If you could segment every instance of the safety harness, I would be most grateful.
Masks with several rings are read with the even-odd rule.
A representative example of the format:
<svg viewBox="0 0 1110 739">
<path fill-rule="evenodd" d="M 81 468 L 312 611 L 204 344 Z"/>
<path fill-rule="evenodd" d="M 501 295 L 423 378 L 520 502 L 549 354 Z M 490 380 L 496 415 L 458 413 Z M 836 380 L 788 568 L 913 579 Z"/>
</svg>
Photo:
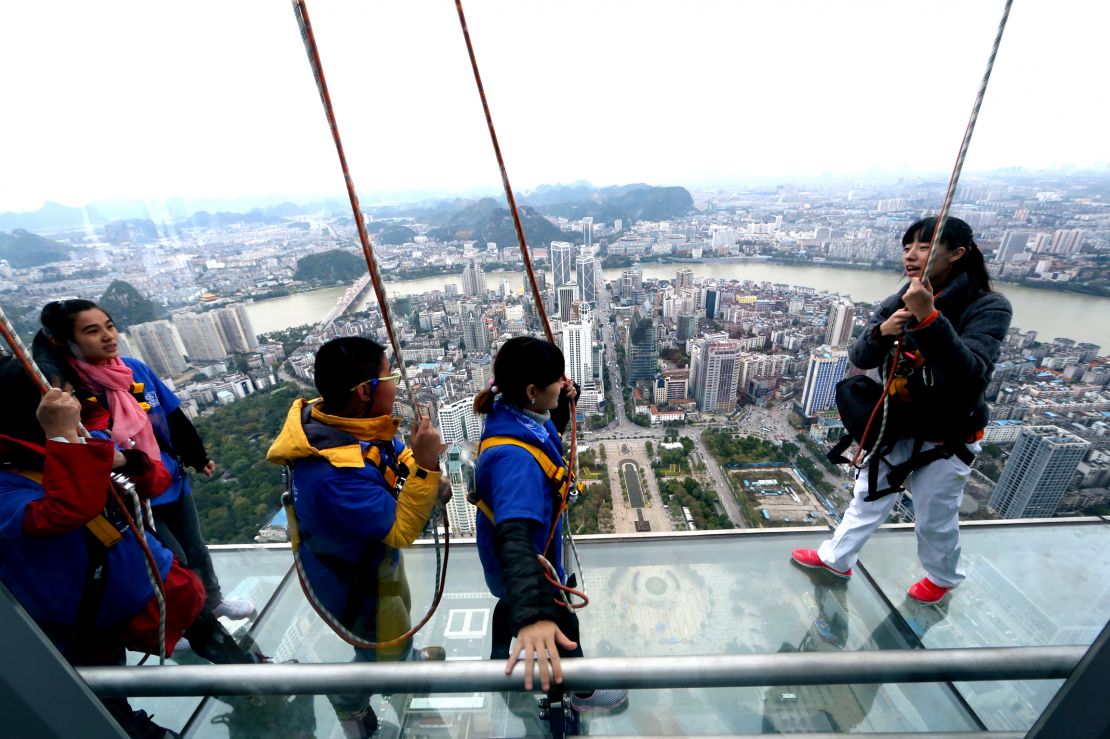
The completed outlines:
<svg viewBox="0 0 1110 739">
<path fill-rule="evenodd" d="M 562 465 L 555 464 L 547 454 L 540 448 L 510 436 L 491 436 L 481 441 L 478 452 L 479 456 L 488 449 L 498 446 L 514 446 L 525 450 L 536 460 L 551 486 L 555 501 L 555 511 L 551 530 L 553 535 L 559 518 L 567 507 L 573 486 L 576 495 L 580 488 L 580 484 L 572 484 L 568 463 L 564 459 Z M 488 520 L 491 524 L 495 523 L 493 511 L 474 491 L 469 499 Z"/>
<path fill-rule="evenodd" d="M 883 373 L 888 378 L 884 386 L 865 376 L 859 375 L 842 380 L 836 387 L 836 402 L 846 431 L 826 455 L 833 464 L 854 464 L 844 453 L 854 441 L 870 453 L 856 469 L 866 467 L 868 472 L 868 494 L 864 500 L 872 502 L 904 489 L 905 481 L 913 472 L 937 461 L 955 456 L 969 466 L 975 458 L 965 445 L 982 437 L 981 430 L 963 439 L 959 433 L 928 450 L 923 449 L 928 441 L 915 424 L 911 412 L 914 407 L 933 405 L 922 398 L 933 385 L 933 378 L 921 351 L 903 351 L 900 341 L 892 352 L 894 364 L 887 373 L 890 357 L 884 362 Z M 897 440 L 911 436 L 914 442 L 909 459 L 897 465 L 890 464 L 887 458 Z M 883 408 L 883 422 L 876 433 L 871 433 L 873 417 L 881 404 Z M 887 465 L 887 486 L 880 489 L 877 484 L 881 465 Z"/>
<path fill-rule="evenodd" d="M 561 465 L 556 464 L 541 448 L 509 436 L 492 436 L 482 440 L 478 450 L 478 456 L 490 448 L 501 446 L 514 446 L 525 450 L 536 460 L 551 486 L 553 498 L 553 507 L 551 527 L 542 554 L 536 554 L 544 569 L 544 575 L 549 584 L 557 590 L 561 597 L 554 602 L 573 611 L 588 605 L 589 600 L 585 593 L 576 589 L 576 579 L 572 574 L 565 585 L 559 581 L 557 570 L 546 556 L 549 551 L 561 518 L 571 502 L 582 490 L 582 484 L 576 481 L 570 470 L 570 464 L 564 459 Z M 477 490 L 472 490 L 466 499 L 483 514 L 492 526 L 495 522 L 495 516 L 488 504 L 479 497 Z M 573 603 L 569 596 L 575 596 L 581 599 L 581 603 Z"/>
<path fill-rule="evenodd" d="M 72 626 L 67 628 L 48 625 L 43 627 L 61 641 L 77 644 L 88 643 L 96 633 L 95 624 L 105 594 L 108 577 L 108 551 L 123 539 L 123 533 L 129 526 L 114 505 L 109 504 L 105 509 L 81 529 L 87 555 L 85 577 L 75 620 Z M 37 470 L 9 467 L 6 471 L 13 472 L 42 486 L 43 474 Z M 112 513 L 113 521 L 109 521 L 106 513 Z"/>
<path fill-rule="evenodd" d="M 397 582 L 382 582 L 372 566 L 380 542 L 368 542 L 354 564 L 336 555 L 320 550 L 313 535 L 300 527 L 293 502 L 291 466 L 285 466 L 283 473 L 286 489 L 282 496 L 282 504 L 287 516 L 287 526 L 296 567 L 311 603 L 328 625 L 345 640 L 361 647 L 365 643 L 349 630 L 355 626 L 364 599 L 396 596 L 401 594 L 401 584 Z M 394 458 L 391 440 L 387 442 L 370 442 L 363 452 L 363 459 L 377 470 L 383 477 L 390 494 L 395 500 L 409 474 L 423 472 L 412 461 L 412 452 L 407 447 Z M 347 587 L 347 595 L 340 614 L 333 614 L 325 608 L 311 588 L 298 551 L 302 545 Z M 306 403 L 301 415 L 302 424 L 307 424 L 311 415 L 311 405 Z"/>
</svg>

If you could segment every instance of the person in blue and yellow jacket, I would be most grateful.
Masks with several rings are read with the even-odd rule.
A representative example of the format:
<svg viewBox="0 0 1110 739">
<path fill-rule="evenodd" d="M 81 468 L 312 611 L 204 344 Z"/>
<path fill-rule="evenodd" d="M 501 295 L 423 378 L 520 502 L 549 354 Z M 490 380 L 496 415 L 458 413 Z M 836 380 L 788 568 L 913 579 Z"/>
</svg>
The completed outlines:
<svg viewBox="0 0 1110 739">
<path fill-rule="evenodd" d="M 541 339 L 522 335 L 506 342 L 495 357 L 493 385 L 475 396 L 474 411 L 486 416 L 476 468 L 477 536 L 479 553 L 489 591 L 498 599 L 493 615 L 491 659 L 507 659 L 506 675 L 523 655 L 525 688 L 533 689 L 533 659 L 537 660 L 543 691 L 562 680 L 561 657 L 582 657 L 578 619 L 574 612 L 560 603 L 558 592 L 549 579 L 540 555 L 550 563 L 561 585 L 567 585 L 562 565 L 562 537 L 561 500 L 568 473 L 560 434 L 570 422 L 569 406 L 578 391 L 565 375 L 565 359 L 558 347 Z M 571 706 L 578 711 L 616 707 L 626 702 L 627 691 L 614 689 L 571 695 Z M 517 643 L 509 650 L 514 635 Z"/>
<path fill-rule="evenodd" d="M 127 472 L 142 497 L 166 487 L 168 473 L 141 453 L 116 450 L 110 440 L 78 436 L 82 404 L 70 393 L 55 388 L 42 397 L 16 358 L 0 358 L 0 390 L 7 400 L 0 421 L 0 579 L 68 661 L 75 665 L 95 666 L 124 664 L 124 649 L 158 652 L 159 609 L 139 541 L 108 493 L 112 470 Z M 164 588 L 166 611 L 165 644 L 168 652 L 196 619 L 204 603 L 204 591 L 199 579 L 173 560 L 173 555 L 148 532 L 144 537 Z M 131 737 L 178 736 L 153 723 L 144 711 L 133 711 L 124 698 L 104 698 L 104 705 Z"/>
<path fill-rule="evenodd" d="M 314 401 L 296 400 L 290 409 L 284 427 L 266 455 L 269 461 L 290 467 L 294 510 L 301 540 L 298 550 L 308 587 L 333 622 L 363 641 L 381 643 L 395 639 L 411 629 L 410 596 L 400 549 L 411 545 L 426 525 L 440 496 L 439 454 L 445 449 L 438 431 L 426 417 L 414 429 L 411 449 L 397 436 L 400 421 L 391 415 L 401 374 L 392 371 L 383 346 L 363 337 L 340 337 L 322 345 L 315 358 L 315 383 L 322 397 Z M 348 736 L 370 736 L 377 724 L 367 696 L 344 695 L 330 697 Z M 355 661 L 395 661 L 407 659 L 442 658 L 442 649 L 414 651 L 411 638 L 393 648 L 355 649 Z"/>
</svg>

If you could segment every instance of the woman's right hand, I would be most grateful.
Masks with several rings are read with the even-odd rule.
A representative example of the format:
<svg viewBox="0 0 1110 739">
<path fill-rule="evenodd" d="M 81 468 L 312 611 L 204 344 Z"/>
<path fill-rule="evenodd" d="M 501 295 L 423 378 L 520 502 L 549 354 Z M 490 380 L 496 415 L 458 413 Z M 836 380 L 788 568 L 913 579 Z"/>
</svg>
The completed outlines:
<svg viewBox="0 0 1110 739">
<path fill-rule="evenodd" d="M 59 437 L 65 438 L 71 442 L 77 442 L 81 415 L 81 405 L 75 396 L 57 388 L 52 388 L 43 397 L 36 411 L 36 416 L 44 432 L 47 439 Z"/>
<path fill-rule="evenodd" d="M 509 659 L 505 668 L 505 675 L 511 674 L 521 652 L 524 651 L 524 685 L 526 690 L 533 690 L 533 660 L 537 655 L 542 690 L 546 692 L 549 688 L 551 683 L 548 664 L 548 656 L 551 662 L 550 673 L 553 673 L 555 683 L 561 683 L 563 678 L 558 648 L 574 649 L 578 644 L 566 637 L 553 621 L 545 620 L 527 625 L 519 630 L 516 641 L 511 650 Z"/>
<path fill-rule="evenodd" d="M 884 336 L 897 336 L 903 332 L 907 323 L 915 316 L 909 309 L 903 308 L 896 311 L 887 319 L 879 325 L 880 333 Z"/>
</svg>

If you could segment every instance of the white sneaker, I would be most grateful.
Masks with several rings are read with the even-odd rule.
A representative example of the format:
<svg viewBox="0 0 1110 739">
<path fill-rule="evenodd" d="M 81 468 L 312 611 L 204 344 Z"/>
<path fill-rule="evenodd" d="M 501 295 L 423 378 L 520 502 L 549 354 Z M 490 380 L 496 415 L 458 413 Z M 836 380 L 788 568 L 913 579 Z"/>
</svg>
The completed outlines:
<svg viewBox="0 0 1110 739">
<path fill-rule="evenodd" d="M 627 690 L 621 689 L 600 689 L 585 697 L 580 697 L 576 694 L 571 695 L 571 707 L 576 711 L 581 713 L 599 709 L 610 709 L 618 707 L 626 703 L 628 695 Z"/>
<path fill-rule="evenodd" d="M 253 616 L 257 613 L 255 606 L 251 602 L 241 599 L 228 599 L 224 598 L 216 607 L 213 611 L 214 615 L 218 617 L 224 617 L 234 620 L 239 620 L 249 618 Z"/>
</svg>

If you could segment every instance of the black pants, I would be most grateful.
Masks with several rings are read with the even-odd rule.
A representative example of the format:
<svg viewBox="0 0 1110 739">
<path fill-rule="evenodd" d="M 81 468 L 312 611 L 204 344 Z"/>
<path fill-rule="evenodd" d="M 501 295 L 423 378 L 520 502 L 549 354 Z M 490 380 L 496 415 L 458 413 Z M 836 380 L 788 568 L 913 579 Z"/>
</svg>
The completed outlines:
<svg viewBox="0 0 1110 739">
<path fill-rule="evenodd" d="M 210 612 L 222 601 L 222 593 L 207 546 L 204 541 L 196 508 L 191 494 L 183 494 L 179 499 L 171 503 L 152 506 L 156 527 L 155 535 L 162 544 L 172 551 L 182 566 L 188 568 L 200 578 L 206 590 L 205 612 Z"/>
<path fill-rule="evenodd" d="M 493 613 L 491 659 L 508 659 L 510 655 L 511 642 L 514 635 L 511 630 L 510 619 L 510 607 L 504 600 L 498 600 Z M 581 645 L 579 623 L 576 613 L 568 609 L 560 608 L 556 624 L 566 637 L 578 645 L 572 650 L 568 650 L 558 647 L 559 657 L 584 657 Z"/>
</svg>

